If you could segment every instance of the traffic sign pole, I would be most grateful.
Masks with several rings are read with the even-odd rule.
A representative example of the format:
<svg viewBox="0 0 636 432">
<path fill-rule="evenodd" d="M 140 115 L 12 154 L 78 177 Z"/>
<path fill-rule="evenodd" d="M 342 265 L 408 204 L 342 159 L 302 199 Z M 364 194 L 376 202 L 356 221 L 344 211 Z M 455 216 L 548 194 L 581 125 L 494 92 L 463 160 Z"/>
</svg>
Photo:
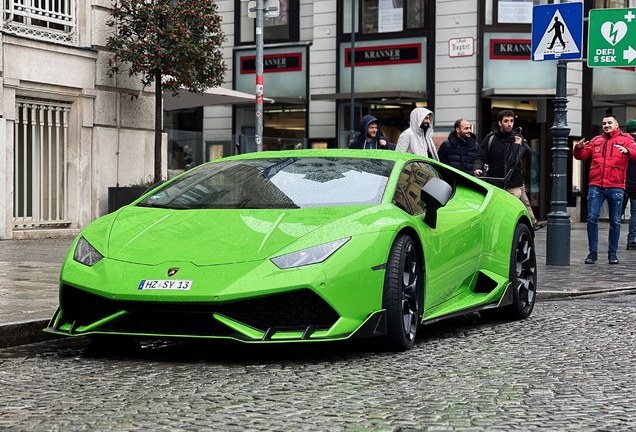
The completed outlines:
<svg viewBox="0 0 636 432">
<path fill-rule="evenodd" d="M 571 233 L 570 216 L 567 212 L 567 162 L 568 154 L 567 139 L 571 130 L 567 124 L 567 60 L 573 60 L 582 58 L 583 18 L 583 4 L 578 2 L 533 6 L 532 37 L 532 61 L 558 60 L 557 71 L 554 125 L 550 128 L 553 139 L 553 158 L 551 210 L 548 215 L 546 265 L 570 265 L 570 239 Z"/>
<path fill-rule="evenodd" d="M 256 128 L 255 135 L 256 151 L 259 152 L 263 151 L 263 145 L 262 141 L 263 131 L 263 117 L 262 113 L 263 109 L 263 97 L 264 93 L 263 76 L 263 32 L 264 18 L 263 20 L 264 7 L 263 0 L 257 0 L 256 9 L 256 114 Z"/>
</svg>

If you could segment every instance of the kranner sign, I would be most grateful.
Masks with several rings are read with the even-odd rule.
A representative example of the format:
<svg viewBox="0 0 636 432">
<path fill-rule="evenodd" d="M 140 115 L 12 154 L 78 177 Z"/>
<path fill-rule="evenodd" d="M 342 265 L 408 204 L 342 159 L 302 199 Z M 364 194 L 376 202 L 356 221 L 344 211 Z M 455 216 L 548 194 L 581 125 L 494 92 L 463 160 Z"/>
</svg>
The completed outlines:
<svg viewBox="0 0 636 432">
<path fill-rule="evenodd" d="M 267 54 L 263 56 L 263 72 L 293 72 L 302 70 L 302 55 L 301 51 L 296 53 Z M 245 56 L 240 58 L 240 74 L 256 74 L 256 56 Z"/>
<path fill-rule="evenodd" d="M 513 60 L 531 60 L 532 44 L 530 39 L 490 39 L 490 59 L 500 60 L 498 59 Z"/>
<path fill-rule="evenodd" d="M 355 66 L 365 66 L 388 65 L 416 63 L 421 63 L 422 59 L 422 51 L 421 44 L 402 44 L 400 45 L 368 46 L 355 48 Z M 351 48 L 347 48 L 344 53 L 345 57 L 345 67 L 351 67 Z"/>
</svg>

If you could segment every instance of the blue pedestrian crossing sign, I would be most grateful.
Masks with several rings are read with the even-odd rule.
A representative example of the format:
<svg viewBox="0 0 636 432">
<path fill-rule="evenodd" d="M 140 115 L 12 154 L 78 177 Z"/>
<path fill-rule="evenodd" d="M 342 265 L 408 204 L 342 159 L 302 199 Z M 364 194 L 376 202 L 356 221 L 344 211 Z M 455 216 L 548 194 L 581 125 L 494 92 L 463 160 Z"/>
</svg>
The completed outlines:
<svg viewBox="0 0 636 432">
<path fill-rule="evenodd" d="M 583 21 L 583 3 L 579 2 L 567 3 L 540 5 L 533 6 L 532 17 L 532 61 L 579 59 L 582 59 Z"/>
</svg>

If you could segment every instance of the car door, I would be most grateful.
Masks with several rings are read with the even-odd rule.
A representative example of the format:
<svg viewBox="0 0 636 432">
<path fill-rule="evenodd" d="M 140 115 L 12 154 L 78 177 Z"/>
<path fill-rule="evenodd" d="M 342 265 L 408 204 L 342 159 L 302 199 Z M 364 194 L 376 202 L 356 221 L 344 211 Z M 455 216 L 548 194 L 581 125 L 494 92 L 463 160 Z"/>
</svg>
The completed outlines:
<svg viewBox="0 0 636 432">
<path fill-rule="evenodd" d="M 437 226 L 433 229 L 423 222 L 425 206 L 420 197 L 421 188 L 433 177 L 447 178 L 451 172 L 443 172 L 444 168 L 422 161 L 414 161 L 404 166 L 394 196 L 393 203 L 416 218 L 415 225 L 419 232 L 423 246 L 425 287 L 425 315 L 469 289 L 476 275 L 481 249 L 482 223 L 480 209 L 483 202 L 483 194 L 460 185 L 456 187 L 455 193 L 446 206 L 438 210 Z"/>
</svg>

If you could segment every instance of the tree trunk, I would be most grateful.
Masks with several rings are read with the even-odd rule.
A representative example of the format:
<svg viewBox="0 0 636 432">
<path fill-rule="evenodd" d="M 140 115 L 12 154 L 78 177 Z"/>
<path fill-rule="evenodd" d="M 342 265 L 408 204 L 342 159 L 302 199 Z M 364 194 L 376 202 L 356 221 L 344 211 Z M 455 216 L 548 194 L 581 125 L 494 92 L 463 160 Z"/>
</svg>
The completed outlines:
<svg viewBox="0 0 636 432">
<path fill-rule="evenodd" d="M 162 76 L 161 71 L 157 71 L 155 75 L 155 87 L 156 91 L 155 96 L 155 134 L 154 157 L 154 183 L 158 183 L 162 181 L 162 122 L 163 118 L 162 101 Z"/>
</svg>

